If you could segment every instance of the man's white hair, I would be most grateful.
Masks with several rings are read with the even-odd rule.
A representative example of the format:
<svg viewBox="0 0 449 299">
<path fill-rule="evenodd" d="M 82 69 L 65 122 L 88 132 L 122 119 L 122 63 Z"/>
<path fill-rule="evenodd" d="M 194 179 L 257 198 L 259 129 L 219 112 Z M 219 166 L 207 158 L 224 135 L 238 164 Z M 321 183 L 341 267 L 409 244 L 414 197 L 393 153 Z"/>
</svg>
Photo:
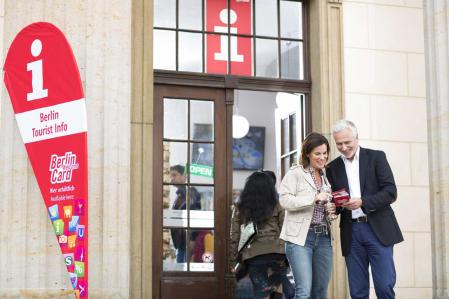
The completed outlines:
<svg viewBox="0 0 449 299">
<path fill-rule="evenodd" d="M 337 133 L 345 129 L 350 129 L 354 138 L 358 136 L 358 132 L 356 127 L 354 123 L 351 121 L 343 119 L 342 119 L 340 120 L 339 120 L 334 124 L 332 129 L 332 133 Z"/>
</svg>

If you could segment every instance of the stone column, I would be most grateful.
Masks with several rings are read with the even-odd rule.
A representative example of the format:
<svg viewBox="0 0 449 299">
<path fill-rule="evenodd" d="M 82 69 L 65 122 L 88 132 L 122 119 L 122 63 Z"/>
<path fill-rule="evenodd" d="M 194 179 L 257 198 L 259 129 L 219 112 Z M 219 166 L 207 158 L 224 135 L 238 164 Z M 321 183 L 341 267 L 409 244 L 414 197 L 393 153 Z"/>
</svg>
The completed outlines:
<svg viewBox="0 0 449 299">
<path fill-rule="evenodd" d="M 449 14 L 449 5 L 447 1 L 435 0 L 424 1 L 425 52 L 426 57 L 427 99 L 428 131 L 429 159 L 430 189 L 431 221 L 432 245 L 433 298 L 449 298 L 449 179 L 449 43 Z"/>
<path fill-rule="evenodd" d="M 335 121 L 344 117 L 344 87 L 343 64 L 343 57 L 342 0 L 310 1 L 310 49 L 312 92 L 311 96 L 312 116 L 312 130 L 322 132 L 329 140 L 332 147 L 332 159 L 336 157 L 338 153 L 332 140 L 331 131 L 331 127 Z M 340 244 L 340 237 L 337 220 L 333 223 L 332 233 L 334 237 L 333 243 L 334 249 L 333 273 L 329 287 L 328 298 L 348 298 L 346 269 L 344 260 L 342 256 Z"/>
</svg>

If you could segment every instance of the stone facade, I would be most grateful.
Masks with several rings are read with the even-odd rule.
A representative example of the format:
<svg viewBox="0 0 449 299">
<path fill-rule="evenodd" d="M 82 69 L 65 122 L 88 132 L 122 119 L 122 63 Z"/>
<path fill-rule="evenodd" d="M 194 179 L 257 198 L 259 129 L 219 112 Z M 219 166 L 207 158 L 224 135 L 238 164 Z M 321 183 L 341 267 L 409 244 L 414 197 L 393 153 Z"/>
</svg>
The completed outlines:
<svg viewBox="0 0 449 299">
<path fill-rule="evenodd" d="M 429 195 L 429 179 L 427 153 L 427 135 L 423 24 L 423 13 L 421 1 L 386 0 L 380 1 L 345 0 L 343 4 L 344 10 L 344 30 L 346 117 L 354 121 L 358 127 L 362 146 L 384 150 L 392 168 L 398 188 L 398 200 L 392 205 L 406 240 L 394 247 L 394 252 L 397 276 L 396 293 L 398 298 L 430 298 L 432 294 L 431 239 Z M 375 297 L 373 288 L 370 293 Z"/>
<path fill-rule="evenodd" d="M 329 136 L 331 123 L 344 115 L 358 124 L 362 146 L 386 150 L 399 188 L 399 200 L 393 205 L 406 240 L 395 248 L 398 298 L 448 298 L 448 220 L 443 216 L 448 214 L 448 154 L 447 47 L 448 34 L 445 1 L 427 1 L 424 7 L 424 29 L 422 0 L 311 0 L 310 6 L 311 49 L 320 49 L 311 52 L 313 127 Z M 151 298 L 152 179 L 153 84 L 152 69 L 152 0 L 106 0 L 52 1 L 0 0 L 0 61 L 4 61 L 7 48 L 20 29 L 34 21 L 49 21 L 62 29 L 74 50 L 85 89 L 88 113 L 89 143 L 90 298 Z M 20 136 L 5 88 L 1 83 L 0 134 L 0 245 L 0 297 L 69 297 L 62 289 L 71 289 L 63 261 L 56 258 L 60 253 Z M 347 298 L 346 277 L 343 259 L 337 258 L 329 295 L 333 298 Z M 427 78 L 429 82 L 426 95 L 424 49 L 427 53 Z M 431 149 L 428 161 L 428 143 Z"/>
<path fill-rule="evenodd" d="M 428 140 L 429 144 L 429 164 L 431 221 L 432 241 L 432 248 L 433 298 L 449 299 L 449 220 L 448 216 L 449 212 L 449 161 L 448 157 L 449 149 L 449 96 L 448 87 L 449 69 L 447 63 L 449 59 L 449 32 L 448 27 L 449 19 L 448 14 L 449 6 L 447 1 L 431 0 L 424 2 L 424 19 L 425 39 L 427 90 L 427 110 L 429 134 Z"/>
</svg>

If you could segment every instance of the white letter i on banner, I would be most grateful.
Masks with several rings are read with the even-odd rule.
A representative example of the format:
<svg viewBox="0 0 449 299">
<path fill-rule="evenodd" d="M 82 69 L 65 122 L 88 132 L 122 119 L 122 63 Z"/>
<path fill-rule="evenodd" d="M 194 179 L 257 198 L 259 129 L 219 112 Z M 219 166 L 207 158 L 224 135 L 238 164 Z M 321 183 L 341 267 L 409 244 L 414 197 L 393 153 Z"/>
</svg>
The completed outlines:
<svg viewBox="0 0 449 299">
<path fill-rule="evenodd" d="M 30 101 L 44 98 L 48 96 L 48 89 L 43 89 L 43 74 L 42 59 L 36 61 L 28 63 L 27 66 L 27 71 L 31 71 L 32 75 L 32 92 L 27 94 L 27 101 Z M 35 57 L 40 56 L 42 49 L 42 44 L 39 39 L 35 39 L 31 46 L 31 54 Z"/>
</svg>

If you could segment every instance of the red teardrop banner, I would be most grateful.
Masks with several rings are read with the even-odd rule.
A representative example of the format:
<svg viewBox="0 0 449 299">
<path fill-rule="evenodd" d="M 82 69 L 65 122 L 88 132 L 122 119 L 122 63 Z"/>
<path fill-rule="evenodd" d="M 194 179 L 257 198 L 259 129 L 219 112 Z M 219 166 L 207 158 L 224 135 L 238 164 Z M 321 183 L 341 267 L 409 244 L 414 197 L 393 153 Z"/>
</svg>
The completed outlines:
<svg viewBox="0 0 449 299">
<path fill-rule="evenodd" d="M 20 31 L 9 48 L 4 67 L 4 81 L 10 97 L 19 129 L 51 221 L 67 268 L 72 285 L 80 298 L 88 298 L 88 185 L 87 150 L 87 129 L 85 99 L 79 72 L 72 50 L 63 33 L 54 25 L 44 22 L 32 23 Z"/>
</svg>

